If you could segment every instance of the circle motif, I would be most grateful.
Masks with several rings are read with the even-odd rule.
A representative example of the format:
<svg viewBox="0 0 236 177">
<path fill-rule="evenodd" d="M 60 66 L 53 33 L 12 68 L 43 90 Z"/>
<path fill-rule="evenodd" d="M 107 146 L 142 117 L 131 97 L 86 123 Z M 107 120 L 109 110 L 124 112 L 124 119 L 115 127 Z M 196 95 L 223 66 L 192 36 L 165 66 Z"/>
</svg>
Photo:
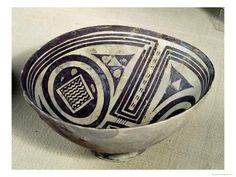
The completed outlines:
<svg viewBox="0 0 236 177">
<path fill-rule="evenodd" d="M 96 106 L 97 102 L 97 90 L 94 82 L 91 76 L 85 71 L 78 67 L 68 67 L 59 72 L 58 74 L 55 78 L 53 86 L 54 88 L 54 96 L 58 104 L 63 111 L 72 116 L 81 118 L 89 116 L 92 113 Z"/>
<path fill-rule="evenodd" d="M 105 75 L 101 69 L 95 62 L 84 56 L 80 55 L 70 55 L 62 58 L 58 60 L 48 67 L 43 78 L 42 83 L 43 95 L 46 101 L 50 108 L 57 116 L 66 121 L 76 124 L 86 126 L 97 126 L 104 118 L 106 114 L 108 107 L 110 99 L 110 92 L 108 83 L 107 79 Z M 98 89 L 103 91 L 98 92 Z"/>
</svg>

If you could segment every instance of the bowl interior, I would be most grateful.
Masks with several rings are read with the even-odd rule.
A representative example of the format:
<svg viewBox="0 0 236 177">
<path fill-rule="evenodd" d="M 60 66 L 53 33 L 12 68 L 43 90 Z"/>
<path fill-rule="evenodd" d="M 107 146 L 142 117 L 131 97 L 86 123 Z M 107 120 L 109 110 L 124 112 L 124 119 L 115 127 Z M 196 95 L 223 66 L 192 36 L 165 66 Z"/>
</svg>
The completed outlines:
<svg viewBox="0 0 236 177">
<path fill-rule="evenodd" d="M 25 94 L 32 103 L 46 113 L 58 119 L 74 124 L 87 127 L 102 128 L 121 128 L 138 126 L 150 124 L 170 118 L 192 107 L 206 94 L 210 87 L 214 77 L 214 68 L 208 57 L 198 49 L 178 39 L 143 29 L 123 26 L 96 26 L 81 29 L 67 33 L 56 38 L 46 44 L 31 57 L 24 66 L 21 79 L 23 89 Z"/>
</svg>

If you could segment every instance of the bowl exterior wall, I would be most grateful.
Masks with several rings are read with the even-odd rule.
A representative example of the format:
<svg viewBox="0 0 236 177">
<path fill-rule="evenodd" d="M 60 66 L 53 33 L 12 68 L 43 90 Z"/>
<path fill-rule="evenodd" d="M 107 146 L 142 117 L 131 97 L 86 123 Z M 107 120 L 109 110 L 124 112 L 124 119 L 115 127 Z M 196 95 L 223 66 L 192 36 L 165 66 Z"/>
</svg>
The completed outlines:
<svg viewBox="0 0 236 177">
<path fill-rule="evenodd" d="M 66 123 L 56 119 L 53 119 L 34 107 L 40 116 L 41 119 L 43 120 L 52 128 L 58 133 L 69 140 L 77 144 L 88 148 L 93 151 L 112 154 L 134 152 L 145 149 L 163 140 L 168 137 L 183 126 L 190 118 L 192 113 L 196 108 L 192 109 L 181 114 L 171 119 L 170 119 L 150 125 L 132 128 L 114 129 L 106 129 L 86 128 Z"/>
</svg>

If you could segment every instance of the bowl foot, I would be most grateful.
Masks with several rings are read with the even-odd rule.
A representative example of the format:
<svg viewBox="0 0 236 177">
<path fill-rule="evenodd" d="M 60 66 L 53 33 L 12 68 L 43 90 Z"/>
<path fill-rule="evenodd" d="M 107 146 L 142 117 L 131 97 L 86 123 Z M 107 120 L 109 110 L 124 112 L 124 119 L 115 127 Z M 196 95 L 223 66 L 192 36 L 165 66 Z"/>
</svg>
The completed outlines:
<svg viewBox="0 0 236 177">
<path fill-rule="evenodd" d="M 112 161 L 119 162 L 127 161 L 134 157 L 135 157 L 143 153 L 146 150 L 138 150 L 140 151 L 125 153 L 114 154 L 104 153 L 96 152 L 92 151 L 95 155 L 97 157 L 101 159 L 106 160 Z"/>
</svg>

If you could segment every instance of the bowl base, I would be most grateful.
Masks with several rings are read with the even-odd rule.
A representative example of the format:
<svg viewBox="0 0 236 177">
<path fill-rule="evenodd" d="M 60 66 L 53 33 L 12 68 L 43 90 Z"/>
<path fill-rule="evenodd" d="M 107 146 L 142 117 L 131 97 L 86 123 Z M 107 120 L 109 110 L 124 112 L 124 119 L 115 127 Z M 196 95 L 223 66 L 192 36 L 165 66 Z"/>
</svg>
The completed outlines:
<svg viewBox="0 0 236 177">
<path fill-rule="evenodd" d="M 115 154 L 103 153 L 91 151 L 95 154 L 95 156 L 101 159 L 106 160 L 112 161 L 119 162 L 127 161 L 141 154 L 146 150 L 144 149 L 145 150 L 140 150 L 135 152 L 123 153 Z"/>
</svg>

